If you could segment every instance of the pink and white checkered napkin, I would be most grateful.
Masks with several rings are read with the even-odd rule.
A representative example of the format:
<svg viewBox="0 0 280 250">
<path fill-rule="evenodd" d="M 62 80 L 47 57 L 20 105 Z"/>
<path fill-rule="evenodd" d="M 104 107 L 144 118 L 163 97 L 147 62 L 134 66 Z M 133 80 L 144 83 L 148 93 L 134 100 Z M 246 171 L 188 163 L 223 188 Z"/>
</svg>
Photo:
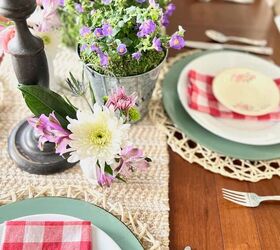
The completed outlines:
<svg viewBox="0 0 280 250">
<path fill-rule="evenodd" d="M 92 228 L 91 226 L 91 222 L 87 221 L 9 221 L 5 223 L 5 231 L 3 241 L 0 247 L 1 250 L 92 250 L 91 233 Z"/>
<path fill-rule="evenodd" d="M 214 77 L 209 75 L 202 74 L 193 70 L 189 70 L 187 77 L 188 81 L 187 86 L 188 104 L 190 108 L 210 115 L 216 117 L 234 119 L 244 120 L 267 121 L 275 121 L 280 120 L 280 109 L 276 112 L 263 115 L 259 116 L 249 116 L 236 113 L 230 110 L 221 104 L 215 97 L 212 90 L 212 84 Z M 280 90 L 280 78 L 274 80 L 279 88 Z"/>
</svg>

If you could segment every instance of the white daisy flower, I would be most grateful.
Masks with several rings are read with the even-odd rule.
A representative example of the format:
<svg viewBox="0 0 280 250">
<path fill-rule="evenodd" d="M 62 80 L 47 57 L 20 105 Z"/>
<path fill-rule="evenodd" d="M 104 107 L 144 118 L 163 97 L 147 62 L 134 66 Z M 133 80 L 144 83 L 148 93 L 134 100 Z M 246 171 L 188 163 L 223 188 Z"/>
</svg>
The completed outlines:
<svg viewBox="0 0 280 250">
<path fill-rule="evenodd" d="M 109 165 L 113 163 L 116 156 L 121 152 L 121 148 L 127 140 L 128 131 L 130 126 L 129 124 L 124 124 L 122 119 L 118 118 L 112 108 L 102 107 L 97 104 L 95 104 L 93 108 L 94 114 L 83 111 L 77 111 L 77 120 L 75 119 L 67 118 L 70 123 L 67 128 L 73 133 L 70 136 L 71 141 L 69 145 L 73 151 L 68 159 L 69 162 L 76 162 L 80 160 L 80 164 L 87 177 L 94 178 L 96 175 L 96 167 L 97 161 L 100 166 L 103 173 L 105 166 L 105 162 Z"/>
</svg>

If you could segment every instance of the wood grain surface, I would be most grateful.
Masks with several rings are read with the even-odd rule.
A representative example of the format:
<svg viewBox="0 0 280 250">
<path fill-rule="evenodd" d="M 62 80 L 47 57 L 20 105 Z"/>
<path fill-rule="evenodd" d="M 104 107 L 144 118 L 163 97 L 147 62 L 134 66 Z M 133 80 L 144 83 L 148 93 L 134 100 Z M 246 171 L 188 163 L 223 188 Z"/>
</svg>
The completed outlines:
<svg viewBox="0 0 280 250">
<path fill-rule="evenodd" d="M 276 177 L 256 183 L 243 182 L 223 177 L 212 173 L 195 164 L 190 164 L 170 150 L 170 192 L 169 196 L 171 209 L 170 214 L 170 227 L 171 231 L 170 250 L 182 250 L 187 244 L 195 250 L 218 250 L 222 249 L 231 250 L 280 250 L 280 203 L 274 202 L 265 203 L 256 208 L 248 208 L 239 206 L 222 199 L 221 188 L 225 187 L 230 189 L 255 192 L 261 195 L 280 195 L 280 178 Z M 274 53 L 271 59 L 279 65 L 280 61 L 280 35 L 273 21 L 273 12 L 268 6 L 265 0 L 258 0 L 253 4 L 247 5 L 228 3 L 221 0 L 212 0 L 209 4 L 193 0 L 173 0 L 177 8 L 171 19 L 171 24 L 168 29 L 169 34 L 176 30 L 176 26 L 180 24 L 186 29 L 186 40 L 210 41 L 204 34 L 206 29 L 216 29 L 230 35 L 237 35 L 268 40 L 270 46 L 274 48 Z M 171 56 L 181 52 L 172 50 Z"/>
</svg>

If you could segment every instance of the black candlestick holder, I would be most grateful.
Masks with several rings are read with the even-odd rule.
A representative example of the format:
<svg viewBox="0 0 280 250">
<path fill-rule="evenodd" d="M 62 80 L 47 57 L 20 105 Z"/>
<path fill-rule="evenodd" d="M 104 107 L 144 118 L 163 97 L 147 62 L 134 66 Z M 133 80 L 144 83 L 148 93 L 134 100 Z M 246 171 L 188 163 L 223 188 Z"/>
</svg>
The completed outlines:
<svg viewBox="0 0 280 250">
<path fill-rule="evenodd" d="M 26 19 L 33 13 L 36 7 L 36 0 L 0 0 L 0 15 L 7 17 L 15 23 L 16 31 L 16 35 L 9 43 L 8 48 L 12 58 L 13 67 L 19 83 L 27 85 L 40 85 L 49 88 L 49 76 L 47 60 L 44 50 L 44 45 L 41 39 L 32 35 L 27 25 Z M 60 156 L 55 153 L 55 145 L 52 143 L 45 143 L 43 150 L 42 152 L 38 147 L 38 138 L 35 134 L 33 129 L 25 119 L 15 127 L 9 137 L 8 146 L 9 155 L 22 170 L 35 174 L 50 174 L 62 171 L 73 166 L 75 164 L 68 163 L 66 159 Z"/>
</svg>

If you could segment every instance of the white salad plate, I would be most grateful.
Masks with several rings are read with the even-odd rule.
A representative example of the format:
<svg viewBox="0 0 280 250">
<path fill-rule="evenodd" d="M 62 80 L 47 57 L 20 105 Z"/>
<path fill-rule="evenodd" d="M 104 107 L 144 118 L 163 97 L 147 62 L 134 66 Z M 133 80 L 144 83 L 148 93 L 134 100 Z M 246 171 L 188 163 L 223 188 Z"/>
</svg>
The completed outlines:
<svg viewBox="0 0 280 250">
<path fill-rule="evenodd" d="M 239 52 L 223 51 L 215 52 L 204 55 L 195 59 L 185 66 L 185 67 L 182 71 L 178 81 L 177 89 L 179 98 L 183 106 L 188 113 L 196 122 L 209 131 L 223 138 L 240 143 L 251 145 L 271 145 L 280 143 L 280 122 L 274 121 L 259 121 L 237 120 L 220 118 L 216 118 L 207 114 L 193 110 L 188 105 L 188 98 L 186 89 L 188 84 L 187 77 L 187 72 L 190 70 L 194 70 L 201 73 L 215 76 L 224 70 L 231 68 L 246 68 L 254 70 L 266 75 L 273 79 L 280 78 L 280 68 L 272 63 L 253 55 Z"/>
<path fill-rule="evenodd" d="M 121 249 L 105 232 L 93 225 L 92 226 L 92 249 L 97 250 L 121 250 Z M 39 214 L 37 215 L 33 215 L 22 217 L 20 217 L 13 220 L 36 221 L 81 221 L 78 218 L 66 215 L 56 214 Z M 3 237 L 4 229 L 4 223 L 3 223 L 1 224 L 0 225 L 0 244 L 1 242 Z"/>
</svg>

